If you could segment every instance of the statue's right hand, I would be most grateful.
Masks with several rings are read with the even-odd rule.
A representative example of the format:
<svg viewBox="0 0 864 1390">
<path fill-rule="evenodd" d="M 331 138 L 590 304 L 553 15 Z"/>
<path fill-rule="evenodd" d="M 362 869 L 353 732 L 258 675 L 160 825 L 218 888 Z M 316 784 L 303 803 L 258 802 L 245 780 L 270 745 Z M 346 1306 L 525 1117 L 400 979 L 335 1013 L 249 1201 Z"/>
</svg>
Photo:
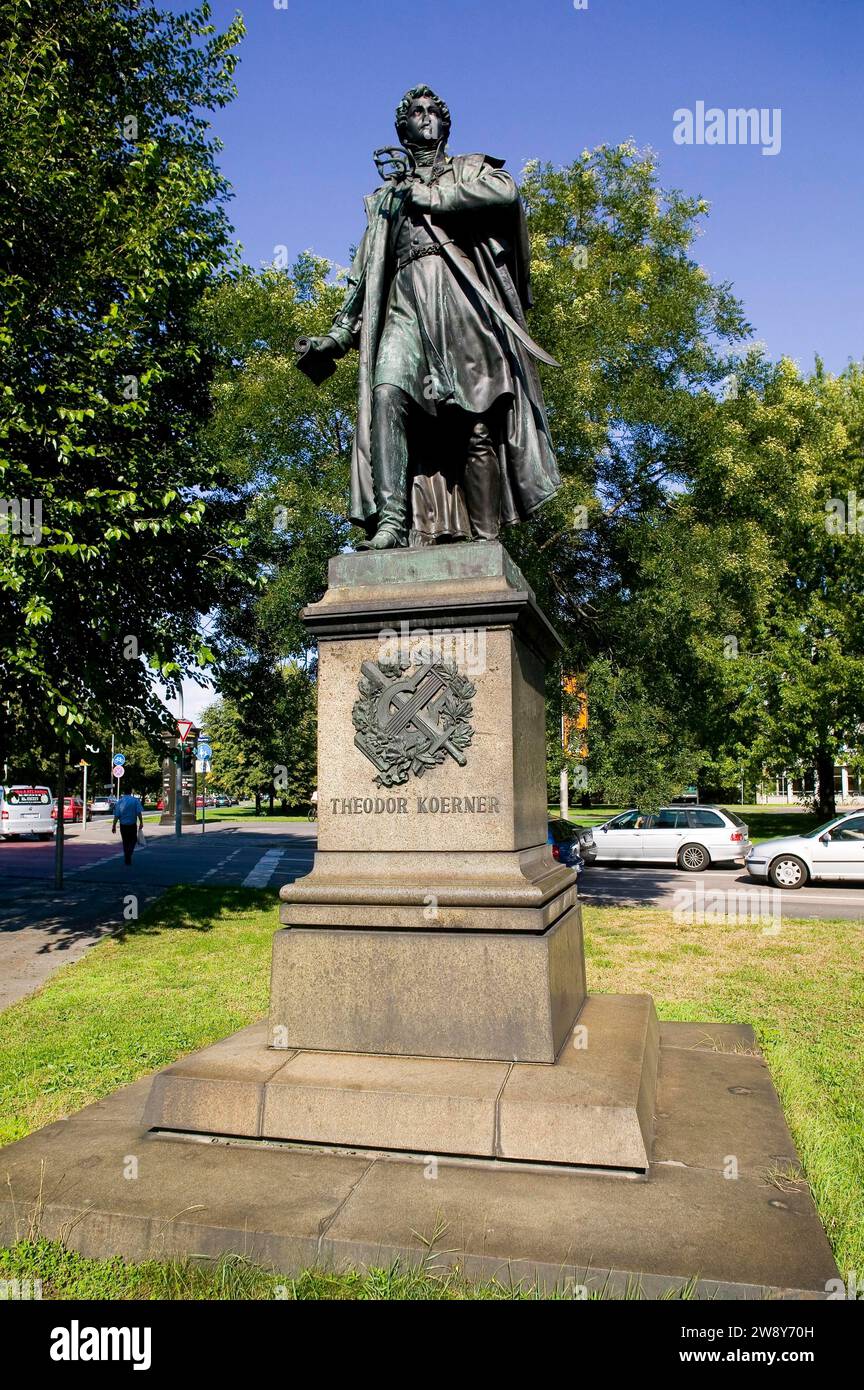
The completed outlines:
<svg viewBox="0 0 864 1390">
<path fill-rule="evenodd" d="M 296 365 L 314 384 L 319 385 L 336 371 L 336 361 L 343 353 L 339 343 L 329 335 L 320 337 L 298 338 L 295 343 L 295 350 L 298 354 Z"/>
<path fill-rule="evenodd" d="M 327 335 L 323 336 L 297 340 L 297 350 L 336 356 L 339 350 L 338 345 L 332 337 Z"/>
</svg>

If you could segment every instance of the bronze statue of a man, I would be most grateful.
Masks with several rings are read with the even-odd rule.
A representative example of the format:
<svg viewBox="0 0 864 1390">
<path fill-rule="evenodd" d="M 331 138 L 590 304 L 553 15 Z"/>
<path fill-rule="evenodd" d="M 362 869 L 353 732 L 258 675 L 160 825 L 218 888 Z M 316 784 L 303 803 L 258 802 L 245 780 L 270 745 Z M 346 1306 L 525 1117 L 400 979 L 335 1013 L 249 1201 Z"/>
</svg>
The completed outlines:
<svg viewBox="0 0 864 1390">
<path fill-rule="evenodd" d="M 528 335 L 523 312 L 530 306 L 528 241 L 524 213 L 516 185 L 499 160 L 486 154 L 448 155 L 450 116 L 446 103 L 424 84 L 407 91 L 395 113 L 401 149 L 375 152 L 392 166 L 384 184 L 365 199 L 368 224 L 350 272 L 347 296 L 327 336 L 308 341 L 299 365 L 316 381 L 328 375 L 336 358 L 357 346 L 360 356 L 358 417 L 353 446 L 350 515 L 366 531 L 368 547 L 377 549 L 451 541 L 496 539 L 501 526 L 526 518 L 561 485 L 534 359 L 557 365 Z"/>
</svg>

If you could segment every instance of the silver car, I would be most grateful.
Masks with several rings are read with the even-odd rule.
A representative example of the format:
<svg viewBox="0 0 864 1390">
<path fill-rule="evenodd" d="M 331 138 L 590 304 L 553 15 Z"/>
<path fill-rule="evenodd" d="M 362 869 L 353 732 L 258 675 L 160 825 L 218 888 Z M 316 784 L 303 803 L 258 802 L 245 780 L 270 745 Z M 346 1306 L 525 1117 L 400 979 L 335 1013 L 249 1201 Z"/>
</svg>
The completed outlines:
<svg viewBox="0 0 864 1390">
<path fill-rule="evenodd" d="M 657 813 L 644 813 L 634 808 L 614 818 L 594 831 L 598 863 L 639 860 L 671 863 L 682 869 L 694 872 L 703 871 L 712 863 L 741 861 L 750 849 L 748 827 L 735 813 L 710 806 L 676 806 L 663 808 Z"/>
<path fill-rule="evenodd" d="M 48 840 L 54 837 L 56 828 L 52 815 L 54 803 L 51 791 L 47 786 L 32 783 L 0 787 L 0 837 L 26 835 Z"/>
<path fill-rule="evenodd" d="M 864 811 L 847 813 L 800 835 L 780 837 L 762 842 L 751 849 L 746 860 L 746 868 L 753 878 L 766 879 L 779 888 L 801 889 L 808 881 L 839 880 L 864 882 Z"/>
</svg>

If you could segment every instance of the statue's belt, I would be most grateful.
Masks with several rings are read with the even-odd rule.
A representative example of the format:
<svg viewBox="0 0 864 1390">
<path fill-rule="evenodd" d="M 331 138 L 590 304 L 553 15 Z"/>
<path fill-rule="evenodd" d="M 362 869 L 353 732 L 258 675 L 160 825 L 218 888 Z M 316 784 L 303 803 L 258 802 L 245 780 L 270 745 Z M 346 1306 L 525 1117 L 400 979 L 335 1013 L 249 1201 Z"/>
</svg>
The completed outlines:
<svg viewBox="0 0 864 1390">
<path fill-rule="evenodd" d="M 414 249 L 397 262 L 397 270 L 400 270 L 417 260 L 430 255 L 442 255 L 442 243 L 434 242 Z"/>
</svg>

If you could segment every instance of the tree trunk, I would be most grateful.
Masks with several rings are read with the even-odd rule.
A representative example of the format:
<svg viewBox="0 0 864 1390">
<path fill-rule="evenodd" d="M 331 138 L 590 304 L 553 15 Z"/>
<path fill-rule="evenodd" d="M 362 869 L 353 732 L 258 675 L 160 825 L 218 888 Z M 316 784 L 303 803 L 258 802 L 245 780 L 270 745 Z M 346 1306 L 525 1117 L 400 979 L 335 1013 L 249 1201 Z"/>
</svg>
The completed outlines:
<svg viewBox="0 0 864 1390">
<path fill-rule="evenodd" d="M 255 815 L 260 817 L 261 811 L 261 789 L 256 787 L 255 792 Z"/>
<path fill-rule="evenodd" d="M 271 783 L 268 790 L 269 805 L 268 814 L 273 815 L 274 811 L 275 791 L 272 783 Z"/>
<path fill-rule="evenodd" d="M 834 781 L 834 756 L 823 747 L 818 750 L 816 761 L 817 793 L 817 809 L 820 816 L 830 820 L 836 815 L 836 799 Z"/>
</svg>

